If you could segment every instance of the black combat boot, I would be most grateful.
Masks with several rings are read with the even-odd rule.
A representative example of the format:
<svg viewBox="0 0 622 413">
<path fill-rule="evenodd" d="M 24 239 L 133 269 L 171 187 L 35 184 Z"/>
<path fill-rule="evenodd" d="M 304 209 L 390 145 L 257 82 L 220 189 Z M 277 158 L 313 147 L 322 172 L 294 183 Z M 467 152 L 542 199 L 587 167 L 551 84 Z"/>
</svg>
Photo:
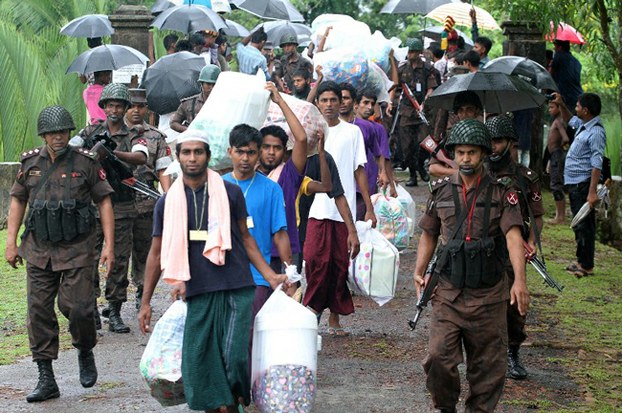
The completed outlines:
<svg viewBox="0 0 622 413">
<path fill-rule="evenodd" d="M 39 402 L 54 398 L 58 398 L 60 395 L 59 389 L 55 380 L 52 365 L 52 360 L 39 360 L 37 362 L 39 373 L 39 380 L 35 389 L 29 394 L 26 397 L 27 402 Z"/>
<path fill-rule="evenodd" d="M 109 304 L 110 313 L 109 311 L 109 331 L 117 333 L 130 333 L 130 328 L 124 324 L 120 314 L 122 302 L 118 301 L 110 301 Z"/>
<path fill-rule="evenodd" d="M 520 346 L 516 345 L 513 345 L 508 347 L 508 357 L 507 361 L 508 365 L 507 377 L 516 380 L 524 380 L 527 376 L 527 372 L 526 370 L 520 361 L 519 354 L 519 350 Z"/>
<path fill-rule="evenodd" d="M 98 375 L 95 363 L 93 351 L 91 350 L 79 350 L 78 356 L 79 368 L 80 382 L 83 387 L 87 388 L 92 387 L 96 383 Z"/>
<path fill-rule="evenodd" d="M 135 297 L 136 297 L 136 302 L 135 304 L 136 310 L 140 310 L 143 293 L 143 286 L 138 286 L 137 289 Z"/>
<path fill-rule="evenodd" d="M 416 172 L 415 173 L 411 173 L 409 180 L 405 183 L 405 186 L 410 187 L 414 187 L 418 186 Z"/>
<path fill-rule="evenodd" d="M 440 413 L 455 413 L 457 412 L 455 408 L 451 409 L 440 408 Z"/>
<path fill-rule="evenodd" d="M 106 318 L 109 318 L 110 316 L 110 304 L 102 309 L 101 315 Z"/>
<path fill-rule="evenodd" d="M 424 166 L 420 166 L 419 170 L 419 174 L 423 182 L 429 182 L 430 178 L 427 170 L 426 170 Z"/>
</svg>

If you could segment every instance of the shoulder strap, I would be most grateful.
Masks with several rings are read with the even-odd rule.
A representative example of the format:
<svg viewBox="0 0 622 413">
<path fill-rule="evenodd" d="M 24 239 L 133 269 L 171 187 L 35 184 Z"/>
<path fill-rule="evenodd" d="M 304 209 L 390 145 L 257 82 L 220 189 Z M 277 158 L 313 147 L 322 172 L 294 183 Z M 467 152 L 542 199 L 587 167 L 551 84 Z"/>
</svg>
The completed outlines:
<svg viewBox="0 0 622 413">
<path fill-rule="evenodd" d="M 195 117 L 195 110 L 197 97 L 194 97 L 192 101 L 191 112 L 193 120 Z"/>
<path fill-rule="evenodd" d="M 489 183 L 485 201 L 484 221 L 484 225 L 481 237 L 482 238 L 486 237 L 488 233 L 490 225 L 490 212 L 492 200 L 493 185 Z"/>
<path fill-rule="evenodd" d="M 65 175 L 66 175 L 64 193 L 64 200 L 68 200 L 70 199 L 71 191 L 70 192 L 71 184 L 71 175 L 73 170 L 74 160 L 74 155 L 73 151 L 70 151 L 67 155 L 69 158 L 67 164 Z"/>
<path fill-rule="evenodd" d="M 60 162 L 53 162 L 51 167 L 45 170 L 38 184 L 33 188 L 32 195 L 32 199 L 34 200 L 39 191 L 47 181 L 51 174 L 56 170 L 59 163 Z"/>
<path fill-rule="evenodd" d="M 540 251 L 540 256 L 544 265 L 545 263 L 544 256 L 541 244 L 541 235 L 539 230 L 536 224 L 536 221 L 532 210 L 529 205 L 529 201 L 527 193 L 527 188 L 525 184 L 523 176 L 519 173 L 517 173 L 517 183 L 524 199 L 525 204 L 528 212 L 530 222 L 529 231 L 533 230 L 537 246 Z"/>
</svg>

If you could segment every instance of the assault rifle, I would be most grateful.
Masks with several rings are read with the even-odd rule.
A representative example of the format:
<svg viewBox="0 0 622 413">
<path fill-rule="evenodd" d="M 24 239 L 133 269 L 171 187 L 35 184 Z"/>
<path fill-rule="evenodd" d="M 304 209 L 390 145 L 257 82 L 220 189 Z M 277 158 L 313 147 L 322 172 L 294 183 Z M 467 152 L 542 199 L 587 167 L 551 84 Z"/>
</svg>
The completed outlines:
<svg viewBox="0 0 622 413">
<path fill-rule="evenodd" d="M 422 122 L 429 126 L 429 123 L 421 107 L 416 98 L 409 87 L 406 83 L 402 82 L 402 86 L 403 92 L 404 92 L 416 111 L 417 111 L 418 115 Z"/>
<path fill-rule="evenodd" d="M 426 150 L 430 155 L 446 165 L 451 168 L 458 169 L 458 165 L 449 157 L 443 148 L 444 146 L 444 140 L 437 144 L 431 136 L 427 136 L 420 144 L 420 147 Z"/>
<path fill-rule="evenodd" d="M 527 242 L 523 241 L 523 246 L 525 250 L 525 256 L 527 260 L 543 278 L 545 283 L 550 287 L 556 289 L 560 292 L 563 292 L 564 286 L 559 284 L 554 278 L 549 275 L 545 264 L 540 258 L 536 256 L 536 252 L 533 250 L 531 248 Z"/>
<path fill-rule="evenodd" d="M 428 305 L 427 304 L 431 298 L 434 290 L 438 282 L 439 275 L 436 273 L 435 269 L 438 262 L 438 255 L 435 254 L 429 263 L 426 272 L 425 278 L 427 279 L 427 283 L 416 304 L 417 312 L 414 318 L 408 321 L 408 324 L 411 330 L 415 330 L 416 326 L 424 308 Z"/>
</svg>

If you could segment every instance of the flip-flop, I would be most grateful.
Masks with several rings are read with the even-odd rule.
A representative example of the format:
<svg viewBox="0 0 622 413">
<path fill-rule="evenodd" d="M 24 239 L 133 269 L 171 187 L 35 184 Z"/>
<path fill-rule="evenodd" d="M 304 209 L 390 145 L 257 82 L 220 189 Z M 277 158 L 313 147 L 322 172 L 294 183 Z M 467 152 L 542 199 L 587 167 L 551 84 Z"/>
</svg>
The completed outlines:
<svg viewBox="0 0 622 413">
<path fill-rule="evenodd" d="M 350 332 L 346 331 L 344 328 L 328 327 L 328 332 L 331 337 L 346 337 L 350 335 Z"/>
</svg>

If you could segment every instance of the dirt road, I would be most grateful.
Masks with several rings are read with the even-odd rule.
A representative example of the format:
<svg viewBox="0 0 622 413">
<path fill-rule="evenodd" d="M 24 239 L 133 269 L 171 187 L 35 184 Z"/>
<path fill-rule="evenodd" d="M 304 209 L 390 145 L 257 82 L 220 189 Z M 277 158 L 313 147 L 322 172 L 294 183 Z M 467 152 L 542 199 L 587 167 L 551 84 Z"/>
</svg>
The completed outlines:
<svg viewBox="0 0 622 413">
<path fill-rule="evenodd" d="M 415 294 L 410 275 L 414 266 L 415 250 L 406 250 L 402 255 L 396 298 L 380 308 L 370 300 L 355 296 L 356 314 L 344 319 L 344 326 L 352 333 L 349 337 L 335 338 L 328 336 L 325 316 L 320 326 L 320 333 L 323 337 L 322 348 L 318 360 L 318 391 L 314 411 L 318 413 L 336 412 L 341 413 L 399 412 L 425 413 L 434 411 L 427 393 L 421 363 L 425 356 L 427 344 L 428 318 L 425 314 L 415 334 L 409 331 L 405 321 L 414 315 Z M 84 389 L 79 385 L 76 350 L 68 350 L 61 353 L 54 366 L 61 393 L 61 398 L 37 404 L 26 404 L 25 397 L 35 386 L 37 377 L 36 366 L 29 358 L 12 365 L 0 367 L 0 412 L 87 413 L 189 411 L 185 405 L 165 409 L 151 398 L 138 371 L 138 364 L 148 338 L 138 333 L 132 300 L 124 309 L 123 316 L 133 330 L 129 335 L 110 334 L 105 328 L 95 351 L 100 378 L 94 388 Z M 555 361 L 563 355 L 563 350 L 550 349 L 546 344 L 549 335 L 559 335 L 554 326 L 542 325 L 533 311 L 528 318 L 530 336 L 521 354 L 530 372 L 528 380 L 521 382 L 508 380 L 505 393 L 498 411 L 507 413 L 545 411 L 566 407 L 570 411 L 580 400 L 580 392 Z M 158 318 L 169 306 L 164 287 L 160 287 L 154 302 L 154 319 Z M 424 206 L 428 191 L 421 186 L 412 191 L 418 206 Z M 464 366 L 460 366 L 464 382 Z M 256 412 L 252 407 L 247 412 Z"/>
</svg>

